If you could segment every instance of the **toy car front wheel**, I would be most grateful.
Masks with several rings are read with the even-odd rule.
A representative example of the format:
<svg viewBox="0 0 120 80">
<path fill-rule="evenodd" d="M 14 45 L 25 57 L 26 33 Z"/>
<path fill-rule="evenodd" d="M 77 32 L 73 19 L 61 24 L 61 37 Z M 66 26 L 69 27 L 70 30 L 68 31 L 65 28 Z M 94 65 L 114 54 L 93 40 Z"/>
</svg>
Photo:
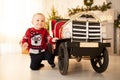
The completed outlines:
<svg viewBox="0 0 120 80">
<path fill-rule="evenodd" d="M 91 64 L 93 68 L 96 72 L 100 73 L 104 72 L 107 68 L 109 61 L 108 53 L 106 48 L 104 48 L 100 55 L 95 58 L 93 58 L 89 61 L 91 61 Z"/>
<path fill-rule="evenodd" d="M 69 58 L 67 46 L 66 47 L 65 43 L 61 43 L 59 47 L 58 58 L 58 64 L 60 73 L 63 75 L 67 74 L 69 62 Z"/>
</svg>

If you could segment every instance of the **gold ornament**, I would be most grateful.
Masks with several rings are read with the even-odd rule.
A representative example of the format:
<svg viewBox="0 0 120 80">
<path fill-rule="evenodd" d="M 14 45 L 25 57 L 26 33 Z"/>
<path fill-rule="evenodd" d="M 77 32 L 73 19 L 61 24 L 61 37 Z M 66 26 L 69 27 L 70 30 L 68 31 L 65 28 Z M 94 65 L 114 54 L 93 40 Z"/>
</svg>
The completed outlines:
<svg viewBox="0 0 120 80">
<path fill-rule="evenodd" d="M 84 0 L 84 5 L 89 6 L 91 6 L 93 4 L 93 0 Z"/>
</svg>

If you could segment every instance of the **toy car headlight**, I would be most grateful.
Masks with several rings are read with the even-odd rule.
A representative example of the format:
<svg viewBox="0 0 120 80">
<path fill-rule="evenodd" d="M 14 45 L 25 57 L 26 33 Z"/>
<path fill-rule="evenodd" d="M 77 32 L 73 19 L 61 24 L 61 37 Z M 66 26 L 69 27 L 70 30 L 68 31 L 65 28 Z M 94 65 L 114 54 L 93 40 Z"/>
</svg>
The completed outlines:
<svg viewBox="0 0 120 80">
<path fill-rule="evenodd" d="M 62 31 L 62 38 L 71 38 L 72 32 L 72 22 L 70 21 L 64 25 L 61 31 Z"/>
<path fill-rule="evenodd" d="M 67 31 L 67 29 L 63 31 L 62 34 L 62 38 L 71 38 L 71 31 L 70 33 L 69 28 Z"/>
</svg>

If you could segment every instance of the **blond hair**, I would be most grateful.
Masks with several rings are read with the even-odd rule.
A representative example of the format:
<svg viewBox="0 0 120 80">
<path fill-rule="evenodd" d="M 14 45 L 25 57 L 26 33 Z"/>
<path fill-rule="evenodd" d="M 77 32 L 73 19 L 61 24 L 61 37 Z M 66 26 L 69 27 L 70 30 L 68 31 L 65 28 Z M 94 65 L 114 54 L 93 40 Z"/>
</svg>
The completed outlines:
<svg viewBox="0 0 120 80">
<path fill-rule="evenodd" d="M 36 15 L 40 15 L 44 17 L 45 19 L 45 15 L 42 13 L 35 13 L 32 18 L 33 21 L 33 19 Z"/>
</svg>

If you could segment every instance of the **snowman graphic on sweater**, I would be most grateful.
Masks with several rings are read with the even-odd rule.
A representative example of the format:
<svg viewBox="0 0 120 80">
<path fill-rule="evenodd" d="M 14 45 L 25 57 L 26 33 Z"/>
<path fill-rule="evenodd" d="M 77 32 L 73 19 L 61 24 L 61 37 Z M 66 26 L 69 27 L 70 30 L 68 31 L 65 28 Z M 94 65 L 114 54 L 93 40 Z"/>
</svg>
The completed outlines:
<svg viewBox="0 0 120 80">
<path fill-rule="evenodd" d="M 40 46 L 42 41 L 42 37 L 41 34 L 37 34 L 31 37 L 31 45 L 34 46 Z"/>
</svg>

